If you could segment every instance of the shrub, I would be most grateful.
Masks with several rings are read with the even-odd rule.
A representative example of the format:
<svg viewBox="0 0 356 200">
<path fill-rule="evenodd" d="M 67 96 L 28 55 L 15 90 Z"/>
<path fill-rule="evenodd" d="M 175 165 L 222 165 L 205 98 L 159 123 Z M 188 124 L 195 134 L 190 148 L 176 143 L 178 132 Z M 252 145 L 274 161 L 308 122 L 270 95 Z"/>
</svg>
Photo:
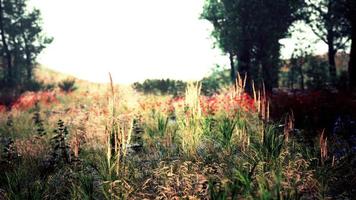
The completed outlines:
<svg viewBox="0 0 356 200">
<path fill-rule="evenodd" d="M 51 83 L 45 83 L 44 81 L 38 80 L 31 80 L 26 82 L 22 85 L 19 85 L 20 88 L 18 89 L 22 92 L 31 91 L 35 92 L 42 91 L 51 91 L 55 88 L 55 84 Z"/>
<path fill-rule="evenodd" d="M 76 85 L 75 84 L 75 79 L 66 79 L 64 80 L 59 83 L 58 82 L 58 86 L 62 91 L 67 92 L 71 92 L 77 89 Z"/>
<path fill-rule="evenodd" d="M 5 108 L 10 108 L 13 103 L 18 99 L 21 94 L 18 90 L 15 90 L 11 88 L 2 88 L 0 91 L 0 105 L 4 105 Z"/>
<path fill-rule="evenodd" d="M 212 70 L 211 74 L 209 76 L 205 77 L 201 80 L 202 88 L 202 93 L 203 95 L 207 95 L 209 96 L 221 91 L 221 89 L 229 85 L 231 82 L 230 74 L 229 70 L 224 69 L 219 66 L 216 67 L 216 68 Z"/>
<path fill-rule="evenodd" d="M 52 147 L 53 153 L 52 151 L 52 155 L 55 161 L 59 162 L 62 161 L 65 163 L 70 163 L 70 147 L 68 143 L 68 136 L 69 132 L 67 126 L 65 126 L 63 121 L 61 120 L 60 119 L 57 123 L 57 127 L 54 131 L 54 135 L 51 140 Z"/>
<path fill-rule="evenodd" d="M 142 83 L 136 82 L 133 84 L 133 88 L 138 91 L 146 94 L 165 95 L 170 95 L 179 96 L 183 94 L 186 86 L 186 83 L 182 81 L 178 80 L 162 79 L 147 79 Z"/>
</svg>

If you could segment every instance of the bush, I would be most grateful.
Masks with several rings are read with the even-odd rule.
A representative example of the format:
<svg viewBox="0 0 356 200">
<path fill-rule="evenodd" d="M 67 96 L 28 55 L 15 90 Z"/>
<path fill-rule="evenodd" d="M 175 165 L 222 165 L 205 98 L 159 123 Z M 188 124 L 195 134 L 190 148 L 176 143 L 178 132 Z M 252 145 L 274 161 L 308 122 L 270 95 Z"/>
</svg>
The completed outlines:
<svg viewBox="0 0 356 200">
<path fill-rule="evenodd" d="M 58 82 L 58 86 L 62 91 L 67 92 L 71 92 L 77 89 L 76 85 L 75 84 L 75 79 L 66 79 L 64 80 L 59 83 Z"/>
<path fill-rule="evenodd" d="M 219 66 L 216 67 L 216 68 L 212 70 L 211 74 L 209 76 L 205 77 L 201 80 L 202 86 L 202 94 L 210 96 L 216 93 L 231 83 L 230 72 L 229 70 L 226 70 L 222 68 Z"/>
<path fill-rule="evenodd" d="M 55 88 L 55 84 L 49 83 L 44 83 L 43 81 L 31 80 L 32 81 L 28 81 L 21 89 L 21 92 L 30 91 L 36 92 L 41 91 L 50 91 L 54 89 Z"/>
<path fill-rule="evenodd" d="M 17 101 L 20 96 L 26 92 L 50 91 L 54 89 L 55 85 L 50 83 L 47 84 L 42 81 L 32 80 L 31 80 L 22 84 L 13 86 L 11 87 L 4 87 L 0 88 L 0 111 L 1 109 L 1 105 L 2 105 L 10 109 L 11 106 Z"/>
<path fill-rule="evenodd" d="M 142 83 L 136 82 L 133 84 L 133 88 L 138 91 L 146 94 L 167 95 L 181 96 L 184 92 L 185 91 L 186 83 L 182 81 L 178 80 L 162 79 L 147 79 Z"/>
<path fill-rule="evenodd" d="M 187 83 L 183 81 L 179 80 L 161 79 L 146 79 L 143 83 L 135 82 L 132 87 L 137 91 L 142 92 L 146 94 L 165 95 L 181 96 L 184 95 Z M 201 80 L 202 88 L 201 94 L 211 96 L 230 84 L 231 84 L 230 71 L 222 68 L 222 67 L 218 66 L 214 68 L 209 76 L 205 77 Z"/>
<path fill-rule="evenodd" d="M 7 88 L 7 87 L 5 88 L 1 88 L 0 91 L 0 105 L 4 105 L 6 108 L 10 108 L 12 103 L 16 101 L 17 99 L 21 94 L 22 93 L 18 91 L 20 90 L 16 90 L 12 88 Z"/>
</svg>

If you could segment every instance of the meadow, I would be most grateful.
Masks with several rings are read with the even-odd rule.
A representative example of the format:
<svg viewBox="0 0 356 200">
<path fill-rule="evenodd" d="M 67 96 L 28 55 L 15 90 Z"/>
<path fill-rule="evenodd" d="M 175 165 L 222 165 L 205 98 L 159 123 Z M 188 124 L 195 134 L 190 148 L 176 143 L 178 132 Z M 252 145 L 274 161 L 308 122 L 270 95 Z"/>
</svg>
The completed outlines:
<svg viewBox="0 0 356 200">
<path fill-rule="evenodd" d="M 0 109 L 0 143 L 1 147 L 0 168 L 0 199 L 350 199 L 354 198 L 356 180 L 354 151 L 347 141 L 337 136 L 331 136 L 322 131 L 312 137 L 307 137 L 294 127 L 295 121 L 293 113 L 286 113 L 278 120 L 270 120 L 270 101 L 263 91 L 253 90 L 253 95 L 248 95 L 244 90 L 246 82 L 240 78 L 235 86 L 227 87 L 212 96 L 202 96 L 200 83 L 189 83 L 183 96 L 145 95 L 137 92 L 130 87 L 111 84 L 93 84 L 78 82 L 78 89 L 71 92 L 60 91 L 57 87 L 51 91 L 27 92 L 17 99 L 8 111 L 3 105 Z M 53 81 L 50 74 L 45 74 L 49 81 Z"/>
</svg>

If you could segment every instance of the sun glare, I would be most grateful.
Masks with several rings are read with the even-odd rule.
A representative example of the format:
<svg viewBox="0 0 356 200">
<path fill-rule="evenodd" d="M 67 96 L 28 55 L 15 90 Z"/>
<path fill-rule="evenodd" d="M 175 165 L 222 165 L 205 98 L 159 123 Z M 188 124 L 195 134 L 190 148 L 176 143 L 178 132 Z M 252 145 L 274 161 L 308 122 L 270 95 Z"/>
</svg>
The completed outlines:
<svg viewBox="0 0 356 200">
<path fill-rule="evenodd" d="M 128 84 L 137 81 L 142 81 L 149 78 L 166 78 L 184 80 L 199 80 L 208 74 L 217 64 L 228 68 L 228 58 L 218 49 L 214 48 L 214 41 L 210 36 L 212 26 L 209 22 L 199 19 L 203 6 L 204 0 L 184 0 L 176 1 L 156 0 L 152 1 L 124 0 L 117 1 L 111 0 L 78 0 L 74 1 L 66 0 L 31 0 L 31 6 L 41 9 L 43 21 L 44 31 L 54 38 L 54 42 L 42 52 L 38 60 L 42 65 L 55 70 L 73 75 L 79 78 L 96 82 L 108 82 L 107 73 L 112 72 L 115 82 Z M 280 42 L 284 45 L 282 52 L 282 58 L 289 58 L 296 42 L 292 39 L 286 39 Z M 318 48 L 318 52 L 325 52 L 325 45 Z"/>
<path fill-rule="evenodd" d="M 32 6 L 39 8 L 42 12 L 44 28 L 48 35 L 54 37 L 54 41 L 40 56 L 38 61 L 49 68 L 75 75 L 80 78 L 98 82 L 108 82 L 107 73 L 111 72 L 116 82 L 123 83 L 131 83 L 135 81 L 142 81 L 148 78 L 167 78 L 187 80 L 197 80 L 208 74 L 216 64 L 225 65 L 228 61 L 219 49 L 213 49 L 213 41 L 210 37 L 211 26 L 208 22 L 199 19 L 203 4 L 203 0 L 193 1 L 189 0 L 177 1 L 156 0 L 152 1 L 115 1 L 111 0 L 97 1 L 89 1 L 79 0 L 75 1 L 63 0 L 48 1 L 44 0 L 32 0 Z"/>
</svg>

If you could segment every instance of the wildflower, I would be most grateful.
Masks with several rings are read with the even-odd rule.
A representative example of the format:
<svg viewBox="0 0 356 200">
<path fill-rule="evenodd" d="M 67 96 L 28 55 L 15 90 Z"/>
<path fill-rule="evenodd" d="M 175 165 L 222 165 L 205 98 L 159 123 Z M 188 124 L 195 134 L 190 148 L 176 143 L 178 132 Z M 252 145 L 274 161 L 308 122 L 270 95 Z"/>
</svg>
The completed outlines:
<svg viewBox="0 0 356 200">
<path fill-rule="evenodd" d="M 7 111 L 6 110 L 6 106 L 2 105 L 0 105 L 0 113 Z"/>
</svg>

